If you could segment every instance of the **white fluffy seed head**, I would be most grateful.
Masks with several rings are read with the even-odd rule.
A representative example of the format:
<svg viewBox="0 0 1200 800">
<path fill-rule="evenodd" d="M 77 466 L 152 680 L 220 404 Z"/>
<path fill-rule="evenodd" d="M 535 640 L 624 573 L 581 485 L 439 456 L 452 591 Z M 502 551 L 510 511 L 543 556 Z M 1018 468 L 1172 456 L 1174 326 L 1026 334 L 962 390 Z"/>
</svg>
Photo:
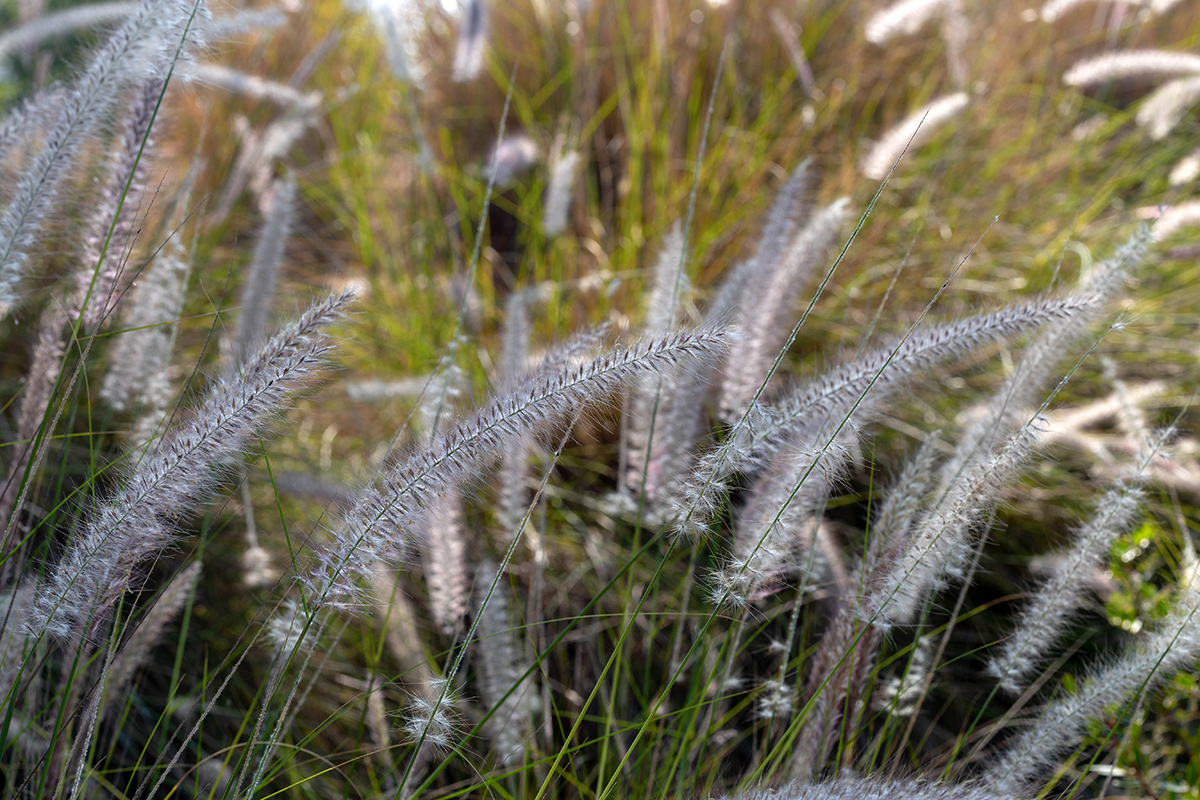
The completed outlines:
<svg viewBox="0 0 1200 800">
<path fill-rule="evenodd" d="M 969 104 L 969 96 L 962 91 L 935 100 L 914 112 L 884 134 L 863 161 L 862 170 L 864 176 L 873 180 L 884 180 L 907 151 L 920 146 L 931 139 L 942 126 L 959 116 Z"/>
<path fill-rule="evenodd" d="M 1136 117 L 1137 123 L 1145 129 L 1153 139 L 1160 140 L 1166 137 L 1182 119 L 1185 114 L 1200 102 L 1200 75 L 1174 79 L 1161 86 L 1142 102 Z"/>
<path fill-rule="evenodd" d="M 418 742 L 439 752 L 448 750 L 456 743 L 461 727 L 461 720 L 457 710 L 460 701 L 455 691 L 448 686 L 445 678 L 438 678 L 430 681 L 419 693 L 410 696 L 408 705 L 403 714 L 403 728 L 412 743 Z"/>
<path fill-rule="evenodd" d="M 1169 175 L 1169 182 L 1172 187 L 1194 182 L 1200 175 L 1200 148 L 1188 154 L 1174 165 Z"/>
<path fill-rule="evenodd" d="M 1183 229 L 1200 225 L 1200 201 L 1192 200 L 1159 209 L 1147 209 L 1147 216 L 1153 220 L 1152 234 L 1155 240 L 1160 241 L 1168 238 Z"/>
<path fill-rule="evenodd" d="M 313 631 L 315 627 L 296 598 L 288 598 L 280 606 L 268 622 L 265 633 L 268 641 L 271 645 L 276 657 L 285 659 L 294 654 L 299 655 L 311 647 L 314 641 Z"/>
<path fill-rule="evenodd" d="M 947 0 L 901 0 L 873 15 L 867 22 L 865 28 L 866 39 L 873 44 L 882 45 L 896 37 L 915 34 L 928 22 L 941 12 Z"/>
<path fill-rule="evenodd" d="M 1109 53 L 1086 59 L 1072 66 L 1064 75 L 1064 82 L 1070 86 L 1086 87 L 1110 81 L 1131 78 L 1149 78 L 1165 76 L 1191 75 L 1200 73 L 1200 55 L 1189 53 L 1159 50 L 1134 50 Z"/>
<path fill-rule="evenodd" d="M 545 198 L 543 206 L 543 230 L 547 237 L 555 237 L 562 233 L 567 227 L 581 155 L 578 151 L 571 151 L 561 155 L 551 168 L 550 176 L 545 192 Z"/>
<path fill-rule="evenodd" d="M 487 45 L 488 11 L 484 0 L 469 0 L 464 3 L 452 68 L 452 81 L 463 82 L 475 79 L 482 73 L 484 66 L 484 58 Z"/>
</svg>

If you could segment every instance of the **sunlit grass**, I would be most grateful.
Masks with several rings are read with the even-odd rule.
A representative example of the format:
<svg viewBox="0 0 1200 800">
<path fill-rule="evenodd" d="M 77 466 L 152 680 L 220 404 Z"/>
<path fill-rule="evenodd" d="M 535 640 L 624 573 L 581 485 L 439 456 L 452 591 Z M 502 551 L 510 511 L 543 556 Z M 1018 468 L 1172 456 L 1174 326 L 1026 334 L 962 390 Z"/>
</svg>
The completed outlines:
<svg viewBox="0 0 1200 800">
<path fill-rule="evenodd" d="M 389 453 L 419 441 L 407 427 L 419 398 L 353 399 L 344 383 L 427 378 L 453 357 L 479 398 L 494 379 L 504 300 L 514 289 L 538 288 L 531 310 L 535 348 L 601 322 L 636 330 L 649 266 L 670 227 L 685 220 L 695 190 L 687 272 L 704 295 L 749 249 L 775 191 L 791 168 L 811 156 L 824 177 L 820 203 L 847 195 L 861 214 L 881 187 L 858 174 L 870 143 L 914 108 L 959 87 L 973 96 L 962 118 L 900 162 L 785 361 L 788 373 L 809 374 L 873 336 L 904 331 L 961 263 L 934 316 L 962 315 L 1073 281 L 1136 227 L 1133 210 L 1186 197 L 1166 184 L 1170 166 L 1194 147 L 1195 117 L 1162 143 L 1135 129 L 1136 97 L 1066 88 L 1060 75 L 1074 60 L 1110 45 L 1197 48 L 1200 14 L 1195 8 L 1112 33 L 1083 14 L 1055 27 L 1019 20 L 1005 3 L 978 9 L 968 86 L 953 87 L 935 27 L 882 50 L 864 41 L 859 4 L 820 3 L 793 21 L 817 82 L 807 94 L 765 8 L 691 7 L 612 0 L 580 19 L 524 1 L 495 7 L 485 73 L 467 85 L 449 81 L 455 21 L 432 7 L 415 40 L 429 70 L 420 87 L 392 76 L 372 20 L 328 1 L 222 54 L 252 73 L 288 76 L 333 30 L 340 36 L 305 84 L 326 97 L 323 117 L 278 166 L 297 174 L 303 200 L 279 307 L 301 308 L 319 285 L 360 285 L 362 302 L 341 334 L 339 378 L 305 398 L 248 476 L 251 510 L 237 492 L 207 509 L 194 549 L 207 563 L 202 599 L 157 656 L 122 718 L 162 752 L 192 701 L 202 703 L 243 651 L 246 662 L 188 752 L 232 768 L 246 755 L 269 664 L 250 641 L 281 593 L 240 587 L 236 553 L 251 512 L 261 541 L 284 564 L 322 535 L 331 497 L 288 481 L 306 475 L 330 491 L 369 482 Z M 785 672 L 794 680 L 820 637 L 823 607 L 783 592 L 744 612 L 715 610 L 703 595 L 705 575 L 720 562 L 721 543 L 674 544 L 665 533 L 603 514 L 597 499 L 614 485 L 618 413 L 602 410 L 585 419 L 557 461 L 500 592 L 506 591 L 538 656 L 540 719 L 524 766 L 488 773 L 481 739 L 467 737 L 413 787 L 420 795 L 584 798 L 699 796 L 772 779 L 784 771 L 805 717 L 778 723 L 755 716 L 761 685 L 781 668 L 768 643 L 795 640 Z M 911 718 L 867 708 L 862 730 L 839 744 L 847 763 L 954 771 L 960 733 L 969 738 L 1005 712 L 998 707 L 979 720 L 970 686 L 976 652 L 1000 636 L 1032 557 L 1052 549 L 1099 483 L 1086 456 L 1070 451 L 1035 469 L 1001 519 L 1004 532 L 983 555 L 982 580 L 891 645 L 877 667 L 879 682 L 907 671 L 922 635 L 954 642 Z M 395 725 L 388 743 L 376 742 L 364 698 L 379 678 L 388 711 L 399 710 L 423 674 L 398 659 L 370 617 L 340 622 L 267 773 L 269 791 L 296 797 L 391 794 L 414 752 Z M 1163 378 L 1172 386 L 1150 406 L 1152 422 L 1197 426 L 1195 255 L 1153 258 L 1140 273 L 1128 322 L 1099 345 L 1128 383 Z M 1015 357 L 1003 347 L 941 373 L 885 415 L 889 427 L 865 439 L 864 462 L 830 502 L 829 515 L 859 537 L 869 525 L 866 508 L 920 435 L 953 425 L 966 404 L 1002 379 Z M 215 266 L 196 275 L 180 335 L 184 379 L 200 385 L 233 316 L 247 246 L 261 215 L 248 193 L 223 223 L 195 231 L 198 262 Z M 1196 686 L 1180 677 L 1163 699 L 1138 710 L 1123 744 L 1098 729 L 1090 746 L 1114 752 L 1124 785 L 1184 798 L 1195 784 Z M 1177 575 L 1196 500 L 1162 488 L 1116 564 L 1107 615 L 1125 626 L 1163 615 L 1162 575 Z M 173 107 L 172 158 L 186 166 L 198 131 L 204 134 L 201 202 L 215 203 L 238 148 L 234 118 L 258 125 L 266 113 L 237 98 L 202 99 L 197 91 Z M 550 239 L 541 226 L 548 160 L 559 147 L 584 154 L 566 233 Z M 500 125 L 533 137 L 544 159 L 510 186 L 489 188 L 485 168 Z M 89 464 L 61 462 L 54 497 L 96 473 L 113 427 L 76 399 L 68 423 L 94 439 Z M 1072 406 L 1112 391 L 1096 359 L 1084 365 L 1056 402 Z M 418 618 L 415 647 L 441 672 L 459 647 Z M 1062 771 L 1061 790 L 1096 778 L 1082 753 Z M 162 767 L 158 752 L 127 759 L 114 740 L 108 758 L 152 771 Z M 476 532 L 490 524 L 488 486 L 467 512 Z M 1109 634 L 1091 614 L 1077 640 L 1088 651 Z M 399 581 L 420 614 L 424 591 L 418 569 Z M 110 792 L 132 794 L 132 768 L 102 777 Z M 1083 660 L 1077 659 L 1052 680 L 1071 685 Z M 1089 137 L 1075 137 L 1081 122 L 1103 114 Z M 481 727 L 481 712 L 462 721 L 463 734 Z M 70 524 L 56 506 L 46 529 Z"/>
</svg>

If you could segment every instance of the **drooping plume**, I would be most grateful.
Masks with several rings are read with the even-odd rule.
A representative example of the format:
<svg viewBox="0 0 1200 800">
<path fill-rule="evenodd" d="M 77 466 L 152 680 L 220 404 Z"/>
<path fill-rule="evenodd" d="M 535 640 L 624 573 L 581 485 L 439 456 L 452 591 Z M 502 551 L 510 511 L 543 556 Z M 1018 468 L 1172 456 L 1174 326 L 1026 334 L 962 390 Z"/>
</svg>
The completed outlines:
<svg viewBox="0 0 1200 800">
<path fill-rule="evenodd" d="M 497 395 L 475 414 L 437 435 L 427 448 L 400 461 L 386 472 L 376 488 L 365 489 L 346 517 L 331 548 L 321 554 L 319 564 L 304 580 L 315 603 L 352 607 L 360 606 L 357 577 L 369 575 L 376 561 L 388 550 L 401 549 L 412 540 L 415 525 L 436 496 L 454 483 L 462 484 L 477 476 L 480 469 L 524 437 L 569 423 L 581 410 L 608 397 L 631 377 L 658 371 L 685 360 L 708 357 L 724 348 L 729 335 L 721 330 L 703 329 L 691 333 L 677 334 L 610 351 L 580 366 L 573 365 L 557 370 L 543 368 L 506 393 Z"/>
<path fill-rule="evenodd" d="M 240 372 L 231 372 L 218 379 L 201 404 L 184 421 L 152 444 L 118 492 L 94 506 L 77 537 L 41 588 L 30 622 L 31 633 L 66 637 L 70 632 L 88 631 L 130 587 L 143 563 L 173 545 L 177 541 L 179 521 L 206 498 L 216 483 L 218 471 L 239 457 L 263 424 L 280 411 L 295 392 L 310 382 L 332 345 L 324 330 L 339 319 L 354 297 L 350 293 L 320 301 L 269 341 Z"/>
</svg>

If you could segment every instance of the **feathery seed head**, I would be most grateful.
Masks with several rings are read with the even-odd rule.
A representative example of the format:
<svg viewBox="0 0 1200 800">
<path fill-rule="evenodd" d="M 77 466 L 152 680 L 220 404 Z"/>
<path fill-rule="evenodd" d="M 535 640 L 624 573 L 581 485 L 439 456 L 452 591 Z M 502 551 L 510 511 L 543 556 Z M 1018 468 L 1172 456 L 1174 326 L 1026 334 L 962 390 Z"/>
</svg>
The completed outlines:
<svg viewBox="0 0 1200 800">
<path fill-rule="evenodd" d="M 866 23 L 865 34 L 867 41 L 877 45 L 883 45 L 895 37 L 916 34 L 926 23 L 943 10 L 947 0 L 900 0 L 873 15 Z"/>
<path fill-rule="evenodd" d="M 865 177 L 877 181 L 885 179 L 898 164 L 908 149 L 918 147 L 929 141 L 943 125 L 958 117 L 969 104 L 969 96 L 962 91 L 936 99 L 907 117 L 884 134 L 862 162 L 862 172 Z"/>
<path fill-rule="evenodd" d="M 558 236 L 566 229 L 581 155 L 578 151 L 571 151 L 560 155 L 557 161 L 553 164 L 545 193 L 543 208 L 543 230 L 548 237 Z"/>
<path fill-rule="evenodd" d="M 413 538 L 416 523 L 432 501 L 450 485 L 474 479 L 482 468 L 524 438 L 569 424 L 586 406 L 605 400 L 627 380 L 720 352 L 731 338 L 725 330 L 704 328 L 690 332 L 670 335 L 613 349 L 580 366 L 547 364 L 507 392 L 498 394 L 477 412 L 434 437 L 427 448 L 400 461 L 383 476 L 379 487 L 363 490 L 355 507 L 347 511 L 345 531 L 337 536 L 332 549 L 321 554 L 319 567 L 304 580 L 317 603 L 337 603 L 358 594 L 356 577 L 369 575 L 371 566 L 386 550 Z"/>
<path fill-rule="evenodd" d="M 1063 80 L 1067 85 L 1085 87 L 1119 79 L 1191 75 L 1200 74 L 1200 55 L 1190 53 L 1160 50 L 1131 50 L 1108 53 L 1081 61 L 1071 67 L 1064 75 Z"/>
<path fill-rule="evenodd" d="M 268 342 L 240 372 L 226 374 L 216 381 L 203 402 L 180 424 L 162 436 L 134 468 L 122 488 L 95 508 L 90 519 L 42 588 L 30 624 L 35 636 L 47 631 L 62 636 L 104 617 L 112 604 L 129 588 L 142 564 L 176 543 L 180 518 L 205 499 L 216 484 L 218 471 L 237 459 L 264 423 L 283 408 L 294 392 L 310 383 L 332 344 L 324 329 L 340 319 L 354 295 L 346 292 L 317 303 Z"/>
<path fill-rule="evenodd" d="M 454 745 L 461 729 L 461 722 L 457 709 L 459 700 L 454 690 L 446 686 L 444 679 L 434 679 L 421 693 L 410 696 L 408 706 L 403 715 L 403 728 L 412 742 L 419 742 L 438 751 L 446 751 Z"/>
<path fill-rule="evenodd" d="M 762 691 L 757 699 L 757 714 L 760 718 L 768 720 L 787 717 L 793 712 L 794 692 L 790 685 L 781 680 L 771 679 L 764 683 Z"/>
<path fill-rule="evenodd" d="M 299 655 L 310 649 L 315 642 L 316 625 L 312 617 L 305 613 L 299 600 L 290 596 L 280 606 L 268 622 L 265 632 L 267 639 L 271 644 L 276 657 L 286 659 L 294 654 Z"/>
<path fill-rule="evenodd" d="M 83 146 L 101 126 L 127 87 L 149 80 L 165 78 L 181 55 L 198 39 L 207 10 L 203 0 L 144 0 L 103 44 L 67 94 L 40 148 L 20 175 L 7 207 L 0 214 L 0 316 L 8 313 L 20 299 L 19 293 L 31 252 L 41 243 L 43 226 L 63 190 L 77 158 L 88 149 Z"/>
</svg>

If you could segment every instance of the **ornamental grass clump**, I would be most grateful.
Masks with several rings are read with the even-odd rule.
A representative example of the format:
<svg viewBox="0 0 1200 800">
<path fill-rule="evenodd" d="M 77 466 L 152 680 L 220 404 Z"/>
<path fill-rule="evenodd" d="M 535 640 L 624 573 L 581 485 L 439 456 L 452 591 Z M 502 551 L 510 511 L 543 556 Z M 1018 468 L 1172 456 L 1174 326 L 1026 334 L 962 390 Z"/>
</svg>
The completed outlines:
<svg viewBox="0 0 1200 800">
<path fill-rule="evenodd" d="M 88 66 L 0 119 L 0 328 L 13 342 L 6 407 L 0 558 L 0 796 L 29 797 L 595 797 L 1030 799 L 1063 791 L 1100 727 L 1126 720 L 1147 691 L 1200 660 L 1196 559 L 1189 538 L 1171 581 L 1161 581 L 1147 632 L 1095 654 L 1097 636 L 1082 636 L 1092 593 L 1115 548 L 1151 524 L 1168 473 L 1186 490 L 1184 428 L 1156 427 L 1139 405 L 1168 393 L 1156 386 L 1129 386 L 1123 365 L 1105 362 L 1121 432 L 1093 448 L 1100 461 L 1057 560 L 1028 590 L 995 589 L 1026 573 L 994 558 L 994 542 L 1020 528 L 1011 509 L 1061 470 L 1057 457 L 1072 437 L 1055 409 L 1111 330 L 1116 303 L 1145 275 L 1153 241 L 1181 222 L 1139 228 L 1107 259 L 1057 267 L 1048 280 L 1031 268 L 1024 297 L 989 297 L 943 312 L 973 254 L 947 276 L 910 281 L 917 306 L 854 330 L 848 348 L 812 367 L 807 356 L 829 337 L 812 333 L 832 302 L 856 300 L 860 276 L 845 273 L 874 216 L 908 204 L 929 163 L 955 165 L 955 145 L 928 147 L 945 125 L 958 134 L 989 111 L 968 86 L 962 27 L 972 23 L 958 1 L 896 3 L 866 24 L 873 45 L 916 34 L 937 17 L 944 23 L 948 86 L 888 104 L 905 119 L 843 163 L 840 178 L 827 153 L 802 161 L 772 156 L 779 181 L 752 243 L 730 268 L 715 268 L 741 245 L 696 208 L 709 176 L 708 119 L 696 153 L 692 190 L 646 203 L 645 217 L 606 253 L 607 227 L 624 224 L 634 170 L 620 171 L 668 141 L 609 141 L 597 154 L 592 137 L 642 99 L 618 93 L 606 113 L 563 124 L 552 148 L 533 122 L 558 86 L 513 107 L 527 132 L 506 135 L 507 116 L 492 141 L 491 164 L 454 168 L 451 137 L 414 130 L 411 148 L 389 164 L 444 195 L 405 246 L 466 252 L 461 279 L 425 269 L 398 321 L 379 315 L 392 294 L 382 256 L 363 280 L 318 279 L 307 245 L 342 233 L 365 248 L 378 221 L 370 192 L 331 213 L 322 172 L 365 153 L 377 158 L 375 129 L 356 131 L 352 156 L 333 119 L 367 84 L 307 82 L 336 45 L 332 37 L 305 58 L 288 82 L 252 75 L 195 55 L 225 34 L 248 35 L 294 11 L 212 15 L 201 3 L 147 0 L 47 20 L 107 22 Z M 184 151 L 162 120 L 214 88 L 277 116 L 256 133 L 244 117 L 236 161 L 214 181 L 203 152 L 177 176 L 169 169 Z M 513 23 L 502 7 L 466 2 L 457 28 L 447 25 L 446 80 L 457 92 L 485 91 Z M 350 391 L 337 365 L 366 354 L 423 369 L 409 398 Z M 1136 51 L 1070 71 L 1065 83 L 1090 86 L 1150 67 L 1154 74 L 1191 75 L 1191 54 Z M 1139 108 L 1154 140 L 1181 124 L 1194 95 L 1188 76 L 1163 88 Z M 440 317 L 446 345 L 419 355 L 376 346 L 367 335 Z M 385 16 L 389 63 L 404 84 L 394 98 L 417 128 L 423 125 L 400 26 Z M 607 323 L 544 347 L 573 306 L 613 305 Z M 558 280 L 553 257 L 582 247 L 599 266 L 580 280 Z M 994 391 L 956 419 L 946 409 L 961 402 L 952 368 Z M 519 221 L 516 249 L 527 248 L 505 275 L 496 247 L 505 213 Z M 771 17 L 806 69 L 812 43 L 780 10 Z M 722 54 L 713 92 L 746 77 Z M 805 102 L 824 102 L 816 74 L 802 80 Z M 859 171 L 873 186 L 863 198 L 847 183 Z M 598 22 L 573 7 L 574 34 Z M 1042 17 L 1058 19 L 1072 3 L 1047 5 Z M 897 429 L 921 440 L 906 457 Z M 322 260 L 352 251 L 323 241 Z M 554 12 L 541 9 L 535 22 L 550 29 Z"/>
</svg>

